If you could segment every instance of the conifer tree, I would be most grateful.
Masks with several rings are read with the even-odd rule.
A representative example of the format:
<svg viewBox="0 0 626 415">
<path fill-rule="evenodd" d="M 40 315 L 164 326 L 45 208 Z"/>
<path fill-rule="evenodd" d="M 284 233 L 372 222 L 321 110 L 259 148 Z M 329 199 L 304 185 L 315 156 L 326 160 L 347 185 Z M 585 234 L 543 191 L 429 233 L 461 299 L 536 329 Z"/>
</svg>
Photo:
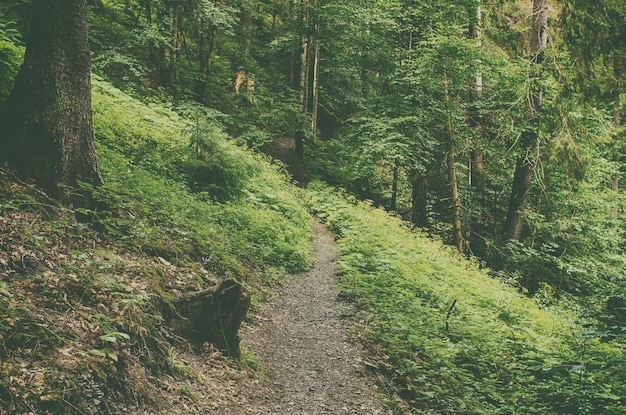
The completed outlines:
<svg viewBox="0 0 626 415">
<path fill-rule="evenodd" d="M 63 196 L 68 194 L 59 183 L 73 187 L 82 182 L 99 186 L 102 182 L 95 151 L 92 118 L 90 74 L 90 55 L 87 22 L 87 0 L 33 0 L 32 5 L 32 17 L 24 62 L 15 80 L 13 91 L 0 109 L 0 123 L 3 127 L 3 133 L 0 137 L 0 158 L 10 163 L 22 176 L 34 179 L 39 186 L 55 196 Z"/>
</svg>

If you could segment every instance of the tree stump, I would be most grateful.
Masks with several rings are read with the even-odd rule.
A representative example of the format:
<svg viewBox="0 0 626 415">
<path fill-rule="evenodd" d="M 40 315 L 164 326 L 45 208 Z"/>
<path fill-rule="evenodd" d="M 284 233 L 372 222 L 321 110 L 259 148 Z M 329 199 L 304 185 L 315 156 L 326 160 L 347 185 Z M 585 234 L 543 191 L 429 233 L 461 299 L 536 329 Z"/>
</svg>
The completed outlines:
<svg viewBox="0 0 626 415">
<path fill-rule="evenodd" d="M 187 293 L 172 301 L 175 311 L 174 313 L 165 313 L 168 324 L 178 334 L 199 344 L 211 343 L 216 347 L 225 352 L 228 357 L 239 358 L 241 354 L 238 332 L 240 326 L 246 315 L 250 305 L 250 296 L 236 280 L 228 279 L 217 286 L 195 292 Z"/>
</svg>

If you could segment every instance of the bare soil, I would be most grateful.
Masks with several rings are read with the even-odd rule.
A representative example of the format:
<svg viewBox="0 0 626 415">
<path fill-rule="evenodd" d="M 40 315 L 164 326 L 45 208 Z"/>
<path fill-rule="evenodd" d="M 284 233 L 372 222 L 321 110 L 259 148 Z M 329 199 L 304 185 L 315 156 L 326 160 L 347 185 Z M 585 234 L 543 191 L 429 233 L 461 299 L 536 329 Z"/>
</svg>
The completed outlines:
<svg viewBox="0 0 626 415">
<path fill-rule="evenodd" d="M 243 336 L 244 346 L 256 353 L 262 366 L 269 371 L 266 381 L 271 382 L 272 393 L 252 408 L 233 413 L 276 414 L 384 414 L 391 413 L 383 407 L 377 397 L 377 387 L 371 376 L 366 372 L 361 350 L 349 335 L 350 324 L 346 317 L 353 313 L 347 304 L 339 302 L 337 298 L 337 274 L 334 262 L 338 254 L 332 237 L 323 225 L 315 223 L 314 266 L 310 271 L 291 277 L 278 300 L 271 304 L 244 329 Z"/>
</svg>

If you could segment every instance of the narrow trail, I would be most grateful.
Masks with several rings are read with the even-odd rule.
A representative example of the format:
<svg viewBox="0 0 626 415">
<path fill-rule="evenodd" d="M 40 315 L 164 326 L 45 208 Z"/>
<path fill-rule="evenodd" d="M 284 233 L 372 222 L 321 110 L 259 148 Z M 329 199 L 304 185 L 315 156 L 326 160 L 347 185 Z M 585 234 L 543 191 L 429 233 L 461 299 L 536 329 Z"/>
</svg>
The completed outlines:
<svg viewBox="0 0 626 415">
<path fill-rule="evenodd" d="M 238 413 L 311 415 L 322 414 L 391 414 L 379 402 L 373 379 L 365 372 L 360 349 L 348 336 L 348 325 L 345 314 L 350 312 L 347 306 L 337 301 L 337 282 L 335 261 L 337 254 L 333 238 L 322 224 L 315 224 L 314 257 L 315 263 L 312 270 L 290 277 L 278 301 L 268 304 L 252 324 L 247 325 L 242 334 L 244 346 L 256 353 L 262 366 L 268 369 L 268 380 L 271 393 L 266 393 L 254 400 L 254 408 L 243 409 Z"/>
</svg>

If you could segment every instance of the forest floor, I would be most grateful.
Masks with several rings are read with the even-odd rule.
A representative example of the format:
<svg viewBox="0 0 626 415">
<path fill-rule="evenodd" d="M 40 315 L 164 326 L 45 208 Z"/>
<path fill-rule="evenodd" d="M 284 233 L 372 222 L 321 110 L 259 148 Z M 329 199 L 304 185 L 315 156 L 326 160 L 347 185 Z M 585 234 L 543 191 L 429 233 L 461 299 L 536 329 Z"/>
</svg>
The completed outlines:
<svg viewBox="0 0 626 415">
<path fill-rule="evenodd" d="M 210 355 L 184 355 L 185 365 L 203 379 L 190 379 L 188 397 L 180 393 L 180 380 L 171 386 L 179 389 L 179 399 L 158 412 L 163 414 L 192 413 L 235 415 L 243 414 L 310 415 L 322 414 L 361 415 L 392 414 L 379 400 L 377 383 L 371 372 L 367 371 L 362 349 L 350 334 L 349 318 L 354 312 L 351 307 L 338 299 L 336 268 L 334 262 L 337 256 L 333 239 L 323 224 L 315 224 L 314 256 L 315 264 L 310 271 L 290 277 L 275 300 L 262 306 L 258 313 L 253 314 L 242 329 L 242 344 L 245 352 L 257 355 L 259 367 L 255 370 L 244 370 L 238 365 L 230 365 L 228 360 Z M 167 390 L 166 385 L 160 384 L 159 390 Z"/>
<path fill-rule="evenodd" d="M 378 366 L 367 362 L 356 332 L 350 333 L 356 311 L 339 297 L 337 271 L 334 262 L 338 255 L 333 238 L 324 225 L 314 223 L 313 268 L 307 272 L 287 277 L 283 286 L 276 288 L 271 301 L 255 307 L 241 329 L 243 355 L 240 362 L 227 358 L 208 344 L 201 350 L 163 328 L 152 337 L 140 330 L 147 314 L 159 312 L 146 301 L 127 312 L 131 315 L 124 321 L 126 309 L 117 309 L 120 298 L 150 298 L 149 279 L 160 274 L 178 290 L 193 279 L 189 270 L 139 252 L 121 249 L 99 234 L 72 219 L 70 211 L 47 213 L 53 220 L 43 221 L 36 209 L 11 209 L 10 201 L 31 188 L 0 175 L 0 181 L 9 195 L 6 209 L 0 211 L 0 326 L 8 336 L 0 336 L 0 415 L 60 413 L 58 401 L 72 409 L 72 413 L 88 415 L 103 413 L 146 415 L 212 414 L 227 415 L 263 414 L 290 415 L 341 414 L 392 414 L 378 399 L 385 381 L 366 368 Z M 109 346 L 107 332 L 121 335 L 130 332 Z M 113 357 L 98 357 L 99 348 L 111 353 Z M 40 412 L 34 405 L 44 407 Z"/>
</svg>

